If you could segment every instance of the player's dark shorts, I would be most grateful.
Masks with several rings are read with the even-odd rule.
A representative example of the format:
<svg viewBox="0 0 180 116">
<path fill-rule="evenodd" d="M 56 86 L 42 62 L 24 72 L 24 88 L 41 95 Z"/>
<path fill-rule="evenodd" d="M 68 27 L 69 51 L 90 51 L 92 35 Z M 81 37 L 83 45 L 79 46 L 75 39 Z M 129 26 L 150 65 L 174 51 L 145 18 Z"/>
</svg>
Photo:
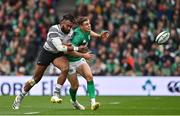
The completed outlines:
<svg viewBox="0 0 180 116">
<path fill-rule="evenodd" d="M 52 53 L 48 51 L 43 48 L 42 48 L 38 56 L 37 60 L 37 64 L 40 65 L 48 66 L 51 62 L 53 62 L 54 59 L 58 57 L 64 56 L 64 53 L 62 52 L 56 53 Z"/>
</svg>

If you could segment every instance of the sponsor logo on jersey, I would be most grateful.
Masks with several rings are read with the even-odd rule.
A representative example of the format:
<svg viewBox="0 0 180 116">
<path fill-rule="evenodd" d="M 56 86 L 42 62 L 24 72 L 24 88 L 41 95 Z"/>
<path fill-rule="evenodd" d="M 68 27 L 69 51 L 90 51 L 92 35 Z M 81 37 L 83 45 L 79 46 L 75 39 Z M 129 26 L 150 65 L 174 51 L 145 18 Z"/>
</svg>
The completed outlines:
<svg viewBox="0 0 180 116">
<path fill-rule="evenodd" d="M 87 43 L 86 42 L 86 40 L 83 40 L 83 44 Z"/>
</svg>

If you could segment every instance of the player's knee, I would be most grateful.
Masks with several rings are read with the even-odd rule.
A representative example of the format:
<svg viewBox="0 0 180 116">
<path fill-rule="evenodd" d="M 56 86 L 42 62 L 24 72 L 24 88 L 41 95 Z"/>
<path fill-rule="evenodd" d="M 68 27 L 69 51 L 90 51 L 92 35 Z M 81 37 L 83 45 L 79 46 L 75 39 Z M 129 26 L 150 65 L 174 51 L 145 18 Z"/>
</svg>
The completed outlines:
<svg viewBox="0 0 180 116">
<path fill-rule="evenodd" d="M 89 81 L 93 80 L 93 75 L 91 74 L 87 74 L 86 76 L 86 80 Z"/>
<path fill-rule="evenodd" d="M 62 74 L 63 73 L 67 73 L 68 75 L 69 67 L 70 66 L 63 66 L 61 69 Z"/>
</svg>

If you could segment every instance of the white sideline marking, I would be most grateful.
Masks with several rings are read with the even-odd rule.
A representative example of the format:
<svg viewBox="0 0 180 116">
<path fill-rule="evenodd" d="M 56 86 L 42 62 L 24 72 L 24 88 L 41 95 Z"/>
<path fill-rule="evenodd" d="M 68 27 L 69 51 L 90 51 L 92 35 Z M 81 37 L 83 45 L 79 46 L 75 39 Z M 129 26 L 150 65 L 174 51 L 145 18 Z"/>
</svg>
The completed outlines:
<svg viewBox="0 0 180 116">
<path fill-rule="evenodd" d="M 111 102 L 108 104 L 120 104 L 120 102 Z"/>
<path fill-rule="evenodd" d="M 26 112 L 28 113 L 23 113 L 26 114 L 37 114 L 41 112 Z"/>
</svg>

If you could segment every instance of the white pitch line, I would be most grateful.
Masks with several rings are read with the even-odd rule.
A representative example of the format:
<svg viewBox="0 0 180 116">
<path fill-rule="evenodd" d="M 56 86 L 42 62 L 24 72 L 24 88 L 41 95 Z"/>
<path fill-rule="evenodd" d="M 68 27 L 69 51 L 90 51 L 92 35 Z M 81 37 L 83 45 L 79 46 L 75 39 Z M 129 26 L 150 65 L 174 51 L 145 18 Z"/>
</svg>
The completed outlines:
<svg viewBox="0 0 180 116">
<path fill-rule="evenodd" d="M 27 113 L 23 113 L 26 114 L 37 114 L 41 112 L 25 112 Z"/>
<path fill-rule="evenodd" d="M 108 104 L 120 104 L 120 102 L 111 102 Z"/>
</svg>

